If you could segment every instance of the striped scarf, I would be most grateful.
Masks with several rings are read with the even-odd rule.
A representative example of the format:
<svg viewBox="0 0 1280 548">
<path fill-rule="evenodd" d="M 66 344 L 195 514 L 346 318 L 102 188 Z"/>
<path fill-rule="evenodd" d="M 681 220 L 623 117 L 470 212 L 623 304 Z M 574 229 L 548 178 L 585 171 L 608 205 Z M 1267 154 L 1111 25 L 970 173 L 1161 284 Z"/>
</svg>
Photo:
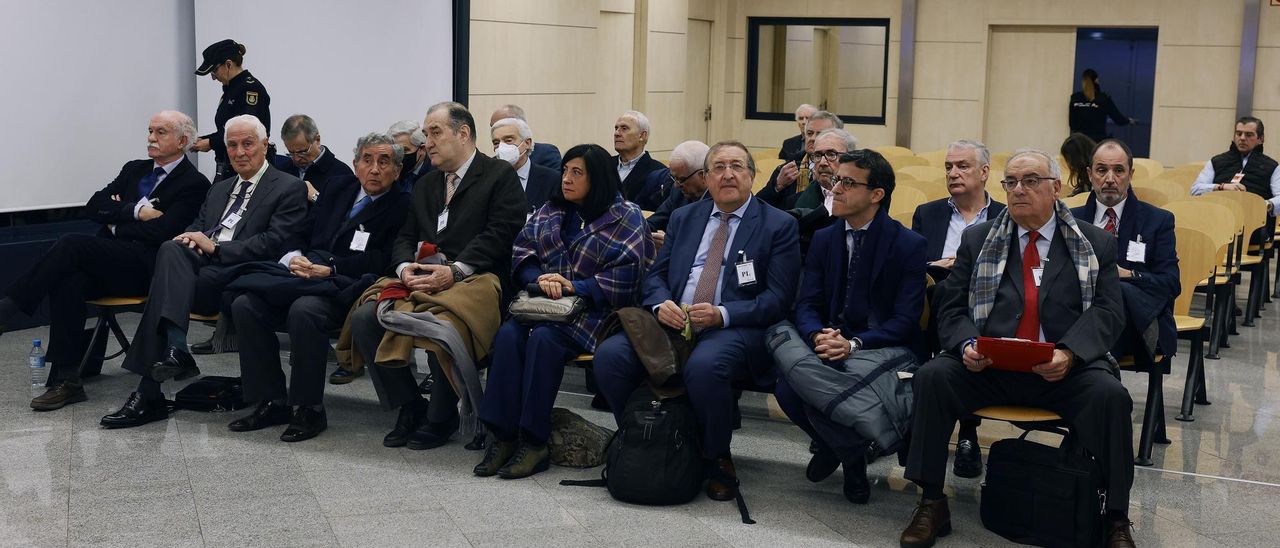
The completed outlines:
<svg viewBox="0 0 1280 548">
<path fill-rule="evenodd" d="M 1007 263 L 1010 240 L 1016 237 L 1016 226 L 1006 209 L 999 214 L 993 222 L 975 262 L 976 270 L 969 287 L 969 303 L 975 325 L 980 333 L 983 329 L 994 304 L 997 291 Z M 1091 244 L 1082 234 L 1068 207 L 1060 200 L 1055 202 L 1055 216 L 1057 220 L 1057 232 L 1062 235 L 1073 262 L 1079 283 L 1082 301 L 1082 312 L 1091 306 L 1099 270 L 1098 261 Z"/>
</svg>

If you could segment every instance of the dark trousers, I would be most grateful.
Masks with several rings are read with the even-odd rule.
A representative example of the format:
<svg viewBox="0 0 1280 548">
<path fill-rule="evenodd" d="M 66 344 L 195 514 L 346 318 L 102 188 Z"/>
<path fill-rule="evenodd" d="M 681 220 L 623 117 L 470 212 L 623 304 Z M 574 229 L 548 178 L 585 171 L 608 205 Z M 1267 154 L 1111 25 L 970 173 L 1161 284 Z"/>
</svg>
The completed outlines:
<svg viewBox="0 0 1280 548">
<path fill-rule="evenodd" d="M 957 419 L 986 406 L 1007 404 L 1039 407 L 1058 413 L 1068 423 L 1083 447 L 1096 459 L 1108 485 L 1107 509 L 1126 511 L 1133 478 L 1132 401 L 1128 392 L 1108 367 L 1095 363 L 1087 367 L 1081 364 L 1063 380 L 1050 383 L 1037 375 L 988 369 L 978 374 L 968 371 L 960 360 L 946 353 L 929 361 L 916 372 L 913 383 L 915 404 L 911 442 L 905 477 L 919 484 L 944 485 L 948 452 L 948 443 Z"/>
<path fill-rule="evenodd" d="M 322 405 L 323 399 L 329 332 L 340 327 L 347 310 L 327 297 L 303 296 L 291 303 L 287 310 L 271 306 L 255 293 L 243 293 L 233 299 L 230 306 L 233 320 L 239 334 L 239 351 L 245 401 L 286 400 L 291 405 Z M 290 336 L 290 363 L 291 371 L 287 392 L 285 378 L 281 365 L 277 333 L 282 327 Z"/>
<path fill-rule="evenodd" d="M 868 443 L 853 428 L 837 423 L 826 416 L 818 409 L 806 403 L 795 391 L 783 376 L 779 374 L 775 387 L 774 394 L 779 406 L 792 422 L 825 448 L 832 450 L 842 461 L 865 454 Z"/>
<path fill-rule="evenodd" d="M 386 331 L 377 320 L 375 303 L 371 302 L 360 306 L 350 317 L 354 350 L 359 352 L 366 365 L 381 403 L 386 409 L 396 409 L 420 398 L 417 382 L 408 366 L 392 367 L 373 365 L 377 350 Z M 433 359 L 429 368 L 434 378 L 427 420 L 432 423 L 441 423 L 458 419 L 457 405 L 459 400 L 437 360 Z"/>
<path fill-rule="evenodd" d="M 6 295 L 12 298 L 22 311 L 29 315 L 34 313 L 47 295 L 50 306 L 50 327 L 46 358 L 50 365 L 50 385 L 65 381 L 78 383 L 80 353 L 85 349 L 84 320 L 87 314 L 85 300 L 108 296 L 145 296 L 150 282 L 152 251 L 146 244 L 82 234 L 68 234 L 58 239 L 40 259 L 8 288 Z"/>
<path fill-rule="evenodd" d="M 148 300 L 134 338 L 123 364 L 124 369 L 140 374 L 146 374 L 154 363 L 159 360 L 167 343 L 162 327 L 162 320 L 167 320 L 185 332 L 189 328 L 189 313 L 210 314 L 217 312 L 223 287 L 230 281 L 221 276 L 227 267 L 212 264 L 209 258 L 173 240 L 161 243 L 158 251 Z"/>
<path fill-rule="evenodd" d="M 561 383 L 566 362 L 583 351 L 582 347 L 573 340 L 564 325 L 551 323 L 522 324 L 513 319 L 504 323 L 497 333 L 483 401 L 480 407 L 480 418 L 494 435 L 505 441 L 515 440 L 522 433 L 531 444 L 545 444 L 550 434 L 550 414 Z"/>
<path fill-rule="evenodd" d="M 704 457 L 709 459 L 729 455 L 732 431 L 734 398 L 732 383 L 736 380 L 750 380 L 754 371 L 766 371 L 772 369 L 772 360 L 764 342 L 763 329 L 751 327 L 710 329 L 699 335 L 693 350 L 681 373 L 688 396 L 702 427 Z M 593 368 L 597 385 L 619 421 L 627 400 L 645 378 L 647 374 L 625 334 L 615 334 L 599 344 L 595 353 Z"/>
</svg>

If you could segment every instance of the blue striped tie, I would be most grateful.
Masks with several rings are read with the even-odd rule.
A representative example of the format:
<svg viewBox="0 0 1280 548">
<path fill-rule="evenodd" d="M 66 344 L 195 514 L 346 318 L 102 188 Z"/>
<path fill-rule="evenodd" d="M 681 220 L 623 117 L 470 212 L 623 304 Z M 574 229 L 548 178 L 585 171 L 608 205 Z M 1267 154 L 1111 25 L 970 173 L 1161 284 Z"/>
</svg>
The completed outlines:
<svg viewBox="0 0 1280 548">
<path fill-rule="evenodd" d="M 370 204 L 372 200 L 370 196 L 366 195 L 354 204 L 347 217 L 347 219 L 352 219 L 368 205 Z"/>
<path fill-rule="evenodd" d="M 158 183 L 159 177 L 165 174 L 165 170 L 161 167 L 156 167 L 152 172 L 140 179 L 138 185 L 139 193 L 139 198 L 143 198 L 148 197 Z"/>
</svg>

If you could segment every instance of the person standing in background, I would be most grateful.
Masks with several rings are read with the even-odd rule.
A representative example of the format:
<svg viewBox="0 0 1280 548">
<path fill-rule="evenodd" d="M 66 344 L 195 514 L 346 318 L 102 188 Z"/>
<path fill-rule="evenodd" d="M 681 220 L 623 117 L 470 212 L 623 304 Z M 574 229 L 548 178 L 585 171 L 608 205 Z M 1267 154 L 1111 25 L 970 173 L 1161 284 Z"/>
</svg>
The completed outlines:
<svg viewBox="0 0 1280 548">
<path fill-rule="evenodd" d="M 1070 97 L 1069 118 L 1069 125 L 1071 133 L 1083 133 L 1096 142 L 1110 137 L 1106 129 L 1106 118 L 1110 117 L 1118 125 L 1124 126 L 1137 121 L 1120 112 L 1109 95 L 1102 91 L 1098 82 L 1098 74 L 1092 67 L 1083 71 L 1081 78 L 1081 91 L 1075 93 Z"/>
<path fill-rule="evenodd" d="M 242 66 L 246 47 L 230 39 L 225 39 L 207 47 L 203 52 L 203 61 L 195 71 L 195 75 L 209 75 L 224 87 L 215 115 L 216 131 L 198 138 L 191 150 L 198 152 L 214 151 L 216 164 L 215 182 L 233 175 L 224 140 L 225 123 L 232 118 L 244 114 L 254 115 L 269 130 L 271 124 L 269 108 L 270 97 L 262 83 Z M 270 159 L 275 157 L 274 147 L 269 147 L 267 154 Z"/>
</svg>

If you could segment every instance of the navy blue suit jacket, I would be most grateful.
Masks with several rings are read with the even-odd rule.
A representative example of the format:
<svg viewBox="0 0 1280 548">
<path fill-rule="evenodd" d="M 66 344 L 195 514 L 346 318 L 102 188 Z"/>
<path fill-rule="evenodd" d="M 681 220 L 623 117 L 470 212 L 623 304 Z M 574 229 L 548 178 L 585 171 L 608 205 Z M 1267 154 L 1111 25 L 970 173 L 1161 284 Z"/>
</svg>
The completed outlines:
<svg viewBox="0 0 1280 548">
<path fill-rule="evenodd" d="M 797 221 L 789 215 L 753 198 L 745 211 L 732 241 L 722 268 L 721 303 L 729 313 L 727 329 L 750 329 L 755 332 L 742 335 L 763 345 L 763 329 L 785 318 L 793 305 L 800 268 Z M 715 204 L 713 200 L 701 200 L 673 212 L 667 227 L 666 241 L 643 282 L 643 306 L 652 308 L 670 299 L 678 303 L 685 288 L 704 232 Z M 741 252 L 754 264 L 756 283 L 739 286 L 736 266 Z"/>
<path fill-rule="evenodd" d="M 925 262 L 931 262 L 941 259 L 947 237 L 952 210 L 947 197 L 922 204 L 918 206 L 913 216 L 911 229 L 924 237 L 927 242 L 925 256 Z M 1006 209 L 1006 205 L 992 199 L 987 212 L 987 220 L 992 220 Z"/>
<path fill-rule="evenodd" d="M 408 214 L 409 195 L 392 188 L 364 208 L 351 219 L 346 218 L 355 203 L 360 189 L 359 180 L 354 175 L 328 179 L 327 187 L 309 213 L 308 221 L 309 239 L 305 254 L 312 261 L 333 266 L 340 275 L 357 278 L 365 274 L 378 274 L 389 268 L 392 245 Z M 364 252 L 351 250 L 350 245 L 356 230 L 362 227 L 370 236 Z"/>
<path fill-rule="evenodd" d="M 321 193 L 325 192 L 325 184 L 331 178 L 355 175 L 350 167 L 335 156 L 331 149 L 326 146 L 323 152 L 307 169 L 304 177 L 300 177 L 301 170 L 294 164 L 290 156 L 284 155 L 276 155 L 272 165 L 281 171 L 310 182 Z"/>
<path fill-rule="evenodd" d="M 1172 314 L 1172 303 L 1181 292 L 1179 265 L 1176 251 L 1175 220 L 1171 213 L 1140 201 L 1130 189 L 1118 227 L 1116 261 L 1118 266 L 1141 273 L 1139 278 L 1123 278 L 1124 297 L 1129 321 L 1141 330 L 1153 319 L 1159 321 L 1159 347 L 1165 354 L 1172 354 L 1177 349 L 1177 333 Z M 1091 192 L 1085 205 L 1071 210 L 1079 222 L 1092 224 L 1097 211 L 1096 196 Z M 1139 239 L 1146 244 L 1144 261 L 1128 261 L 1128 246 Z"/>
<path fill-rule="evenodd" d="M 868 228 L 860 247 L 859 268 L 868 268 L 868 284 L 860 289 L 867 291 L 864 310 L 854 309 L 862 301 L 849 295 L 840 298 L 848 284 L 848 257 L 845 232 L 848 224 L 842 220 L 815 233 L 805 260 L 803 283 L 795 311 L 795 325 L 811 345 L 813 334 L 826 327 L 840 328 L 845 338 L 859 337 L 866 349 L 907 345 L 920 354 L 923 349 L 919 326 L 925 298 L 925 239 L 889 216 L 885 210 L 881 208 Z M 836 320 L 843 311 L 846 318 L 867 317 L 867 329 L 856 330 Z"/>
<path fill-rule="evenodd" d="M 561 178 L 559 170 L 553 170 L 534 163 L 530 166 L 530 170 L 525 190 L 527 200 L 531 210 L 535 210 L 541 207 L 551 196 L 555 188 L 559 187 Z"/>
<path fill-rule="evenodd" d="M 652 158 L 646 150 L 642 155 L 627 177 L 622 182 L 622 188 L 624 196 L 627 200 L 637 204 L 645 211 L 654 211 L 663 203 L 670 186 L 670 170 L 660 162 Z M 614 158 L 616 167 L 620 157 L 615 154 Z"/>
<path fill-rule="evenodd" d="M 535 143 L 534 147 L 529 157 L 535 165 L 545 167 L 559 173 L 562 167 L 562 156 L 561 152 L 555 145 L 548 143 Z"/>
</svg>

